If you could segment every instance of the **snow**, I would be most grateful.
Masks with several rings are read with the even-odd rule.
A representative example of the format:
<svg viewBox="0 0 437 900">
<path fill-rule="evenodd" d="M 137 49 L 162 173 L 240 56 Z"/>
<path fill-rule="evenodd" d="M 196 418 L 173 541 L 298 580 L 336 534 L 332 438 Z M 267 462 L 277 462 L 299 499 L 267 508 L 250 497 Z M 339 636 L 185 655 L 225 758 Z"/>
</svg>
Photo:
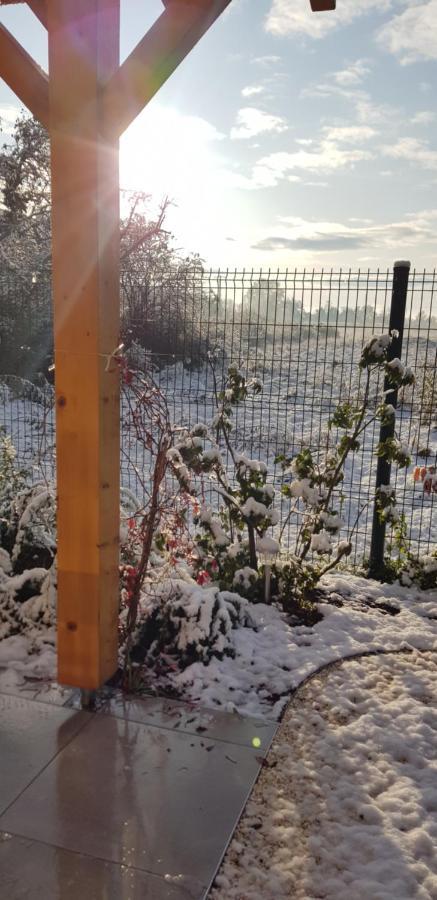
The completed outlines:
<svg viewBox="0 0 437 900">
<path fill-rule="evenodd" d="M 5 638 L 0 641 L 0 673 L 3 668 L 11 669 L 30 677 L 43 680 L 56 678 L 55 629 L 47 629 L 44 636 L 34 637 L 34 638 L 22 635 L 16 635 Z"/>
<path fill-rule="evenodd" d="M 235 409 L 232 419 L 232 441 L 236 451 L 267 464 L 269 484 L 280 490 L 283 471 L 272 463 L 276 452 L 296 453 L 307 446 L 313 449 L 324 443 L 327 424 L 338 399 L 358 396 L 360 387 L 360 374 L 356 364 L 365 332 L 358 332 L 353 340 L 340 341 L 333 333 L 322 345 L 311 335 L 304 345 L 293 339 L 283 358 L 279 330 L 274 342 L 266 345 L 263 360 L 264 393 L 253 396 Z M 397 411 L 396 429 L 402 443 L 414 447 L 412 468 L 393 471 L 393 486 L 398 492 L 400 510 L 405 511 L 414 552 L 420 539 L 423 550 L 437 541 L 436 493 L 423 493 L 422 483 L 414 483 L 412 476 L 413 467 L 423 463 L 419 448 L 430 448 L 429 463 L 434 464 L 437 450 L 437 433 L 433 419 L 428 423 L 421 407 L 422 388 L 419 384 L 411 404 L 409 392 L 400 397 L 400 405 Z M 18 379 L 10 379 L 10 385 L 0 384 L 0 422 L 6 429 L 17 449 L 19 464 L 33 467 L 34 478 L 53 477 L 54 417 L 53 392 L 37 388 Z M 191 428 L 192 436 L 201 437 L 215 413 L 210 365 L 188 373 L 182 363 L 178 362 L 160 369 L 156 376 L 168 399 L 171 418 L 178 425 Z M 372 454 L 378 439 L 378 430 L 370 429 L 363 437 L 362 449 L 347 462 L 342 491 L 346 498 L 341 508 L 342 517 L 351 528 L 360 510 L 374 493 L 376 460 Z M 137 473 L 147 476 L 149 469 L 149 457 L 133 432 L 128 430 L 124 421 L 123 431 L 122 482 L 141 497 L 143 489 Z M 435 338 L 433 333 L 425 340 L 410 333 L 404 355 L 406 360 L 414 360 L 414 369 L 420 372 L 435 361 Z M 354 539 L 358 560 L 370 547 L 371 507 L 363 510 Z M 283 539 L 292 548 L 300 522 L 294 516 L 284 532 Z M 289 499 L 282 498 L 279 518 L 284 519 L 289 509 Z M 178 473 L 188 480 L 189 474 L 179 458 Z M 228 479 L 232 477 L 232 467 L 225 458 Z M 128 409 L 122 409 L 122 417 L 126 418 Z M 254 360 L 252 370 L 259 364 Z"/>
<path fill-rule="evenodd" d="M 158 613 L 157 627 L 163 636 L 169 623 L 175 627 L 175 639 L 178 658 L 195 653 L 197 657 L 208 661 L 211 654 L 224 654 L 233 650 L 232 643 L 233 622 L 237 620 L 242 623 L 249 620 L 249 602 L 233 592 L 221 591 L 215 586 L 203 588 L 181 579 L 164 582 L 157 587 L 153 604 Z"/>
<path fill-rule="evenodd" d="M 278 554 L 280 550 L 280 546 L 279 542 L 269 536 L 265 536 L 257 539 L 257 551 L 261 554 L 268 556 L 274 556 Z"/>
<path fill-rule="evenodd" d="M 399 358 L 395 357 L 391 361 L 387 363 L 387 369 L 391 370 L 401 377 L 405 374 L 405 367 Z"/>
<path fill-rule="evenodd" d="M 182 671 L 175 666 L 169 673 L 153 675 L 156 690 L 176 692 L 185 700 L 204 706 L 277 720 L 280 716 L 291 692 L 321 667 L 329 663 L 365 652 L 381 653 L 387 650 L 415 649 L 424 650 L 437 649 L 437 592 L 420 590 L 398 585 L 384 585 L 344 573 L 327 576 L 322 580 L 334 603 L 344 601 L 341 607 L 324 601 L 318 605 L 323 618 L 313 626 L 292 623 L 277 607 L 250 603 L 250 624 L 232 629 L 233 657 L 215 658 L 208 663 L 194 661 Z M 30 618 L 25 636 L 9 636 L 0 643 L 0 668 L 8 666 L 36 677 L 56 679 L 55 637 L 54 628 Z M 186 608 L 200 609 L 202 598 L 207 598 L 209 590 L 218 596 L 216 587 L 200 588 L 186 576 L 185 587 L 178 591 Z M 238 572 L 246 586 L 250 584 L 251 570 L 247 568 Z M 386 612 L 386 606 L 399 614 L 391 615 Z M 180 588 L 180 582 L 176 578 L 172 583 Z"/>
<path fill-rule="evenodd" d="M 241 540 L 242 541 L 238 540 L 231 544 L 227 548 L 227 554 L 231 559 L 236 558 L 241 551 L 247 548 L 249 542 Z"/>
<path fill-rule="evenodd" d="M 290 704 L 259 779 L 225 857 L 210 896 L 213 900 L 376 900 L 434 900 L 437 896 L 437 759 L 436 748 L 437 714 L 435 703 L 437 663 L 433 654 L 412 653 L 349 661 L 318 674 L 301 689 Z"/>
<path fill-rule="evenodd" d="M 0 547 L 0 578 L 2 577 L 2 573 L 9 575 L 12 569 L 12 564 L 10 556 L 8 552 L 4 548 Z"/>
<path fill-rule="evenodd" d="M 320 554 L 327 553 L 331 553 L 332 549 L 331 537 L 327 531 L 322 531 L 312 535 L 311 538 L 311 550 Z"/>
<path fill-rule="evenodd" d="M 236 570 L 234 575 L 233 582 L 234 586 L 239 587 L 245 590 L 249 590 L 252 584 L 256 582 L 258 575 L 257 571 L 253 569 L 248 566 L 243 567 L 243 568 Z"/>
<path fill-rule="evenodd" d="M 384 334 L 382 335 L 373 335 L 369 341 L 364 345 L 363 353 L 367 351 L 371 352 L 375 360 L 380 360 L 384 355 L 392 340 L 391 334 Z"/>
<path fill-rule="evenodd" d="M 213 516 L 211 509 L 204 504 L 203 504 L 200 511 L 199 517 L 202 523 L 206 525 L 210 530 L 215 544 L 219 547 L 226 547 L 229 543 L 229 539 L 224 530 L 219 520 Z"/>
<path fill-rule="evenodd" d="M 235 658 L 215 659 L 207 666 L 195 662 L 179 674 L 171 676 L 171 684 L 183 692 L 184 698 L 201 705 L 271 719 L 279 718 L 290 693 L 308 677 L 326 664 L 365 652 L 382 653 L 387 650 L 415 649 L 426 650 L 437 649 L 437 591 L 424 592 L 397 585 L 384 585 L 344 573 L 326 576 L 323 582 L 336 597 L 346 596 L 342 608 L 326 603 L 318 605 L 324 618 L 313 627 L 288 624 L 278 609 L 262 604 L 251 605 L 251 615 L 257 629 L 239 628 L 234 632 Z M 381 602 L 400 612 L 396 615 L 385 614 Z"/>
<path fill-rule="evenodd" d="M 251 459 L 243 454 L 236 454 L 235 457 L 238 469 L 242 470 L 246 469 L 252 472 L 256 473 L 267 474 L 267 467 L 265 463 L 259 460 L 255 459 Z"/>
<path fill-rule="evenodd" d="M 219 466 L 223 466 L 223 459 L 220 451 L 214 448 L 209 449 L 203 452 L 202 457 L 205 461 L 219 465 Z"/>
<path fill-rule="evenodd" d="M 337 514 L 330 514 L 322 510 L 319 517 L 324 524 L 325 528 L 333 532 L 337 532 L 343 527 L 344 523 L 341 517 Z"/>
<path fill-rule="evenodd" d="M 294 498 L 302 498 L 310 505 L 316 507 L 319 503 L 321 498 L 320 489 L 316 486 L 311 486 L 310 480 L 307 478 L 295 480 L 289 485 L 291 494 Z"/>
<path fill-rule="evenodd" d="M 257 501 L 252 497 L 249 497 L 246 501 L 241 507 L 241 513 L 247 518 L 262 518 L 266 517 L 267 513 L 267 508 L 264 504 Z"/>
</svg>

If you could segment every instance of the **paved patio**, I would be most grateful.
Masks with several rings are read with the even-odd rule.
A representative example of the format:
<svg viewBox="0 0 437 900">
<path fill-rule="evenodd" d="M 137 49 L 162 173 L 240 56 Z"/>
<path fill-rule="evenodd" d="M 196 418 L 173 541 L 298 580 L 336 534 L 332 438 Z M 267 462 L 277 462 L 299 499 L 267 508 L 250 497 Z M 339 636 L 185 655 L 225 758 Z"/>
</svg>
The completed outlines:
<svg viewBox="0 0 437 900">
<path fill-rule="evenodd" d="M 194 709 L 182 703 L 159 699 L 125 700 L 119 695 L 107 696 L 97 712 L 81 711 L 76 693 L 47 693 L 31 699 L 15 693 L 0 693 L 0 866 L 2 895 L 10 900 L 153 900 L 197 900 L 206 896 L 276 729 L 274 724 L 224 713 Z"/>
</svg>

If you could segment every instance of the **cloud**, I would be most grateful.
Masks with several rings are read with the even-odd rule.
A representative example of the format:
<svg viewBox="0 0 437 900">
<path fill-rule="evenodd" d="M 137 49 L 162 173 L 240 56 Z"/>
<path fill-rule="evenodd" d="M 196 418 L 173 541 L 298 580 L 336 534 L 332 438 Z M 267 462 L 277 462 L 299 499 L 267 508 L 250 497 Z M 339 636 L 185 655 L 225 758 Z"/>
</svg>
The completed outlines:
<svg viewBox="0 0 437 900">
<path fill-rule="evenodd" d="M 424 110 L 416 113 L 412 119 L 411 118 L 411 123 L 414 124 L 425 125 L 430 124 L 436 120 L 436 114 L 432 111 L 428 110 Z"/>
<path fill-rule="evenodd" d="M 361 143 L 369 140 L 376 136 L 377 132 L 372 127 L 361 125 L 353 126 L 324 126 L 323 131 L 326 135 L 326 140 L 332 142 L 352 144 Z"/>
<path fill-rule="evenodd" d="M 369 60 L 363 59 L 359 59 L 345 68 L 332 73 L 332 77 L 336 84 L 346 87 L 353 86 L 361 83 L 370 72 Z"/>
<path fill-rule="evenodd" d="M 260 85 L 255 85 L 251 86 L 247 86 L 242 89 L 241 93 L 243 97 L 249 97 L 261 94 L 264 90 L 264 87 Z"/>
<path fill-rule="evenodd" d="M 262 55 L 264 56 L 254 57 L 252 60 L 253 63 L 268 67 L 282 61 L 281 60 L 281 57 L 277 55 Z"/>
<path fill-rule="evenodd" d="M 234 140 L 249 139 L 259 134 L 268 132 L 277 133 L 281 133 L 287 130 L 288 126 L 284 119 L 281 117 L 273 115 L 252 107 L 246 107 L 239 110 L 237 116 L 237 124 L 231 130 L 230 137 Z"/>
<path fill-rule="evenodd" d="M 0 117 L 1 133 L 4 135 L 12 135 L 15 122 L 20 112 L 19 108 L 10 104 L 0 105 Z"/>
<path fill-rule="evenodd" d="M 382 247 L 393 248 L 416 246 L 426 241 L 433 241 L 437 219 L 437 211 L 432 210 L 411 214 L 406 217 L 406 221 L 375 225 L 367 222 L 366 220 L 353 226 L 343 223 L 331 222 L 313 222 L 308 220 L 295 218 L 283 219 L 284 232 L 264 236 L 252 248 L 271 252 L 289 250 L 306 250 L 314 252 L 337 251 L 362 248 L 367 249 L 376 247 L 379 251 Z"/>
<path fill-rule="evenodd" d="M 370 126 L 324 126 L 321 140 L 299 139 L 295 142 L 298 147 L 294 152 L 278 151 L 261 157 L 254 165 L 250 175 L 233 172 L 228 173 L 227 177 L 231 186 L 251 190 L 274 187 L 283 181 L 298 182 L 302 180 L 302 172 L 317 175 L 329 173 L 348 167 L 353 167 L 357 163 L 374 159 L 374 152 L 357 146 L 370 140 L 378 133 Z M 306 184 L 321 186 L 327 184 L 310 180 Z"/>
<path fill-rule="evenodd" d="M 400 15 L 395 16 L 386 24 L 382 27 L 377 36 L 377 42 L 390 52 L 399 58 L 402 65 L 407 65 L 422 59 L 437 59 L 437 0 L 428 0 L 428 2 L 408 6 Z"/>
<path fill-rule="evenodd" d="M 413 137 L 402 137 L 394 145 L 385 145 L 381 148 L 384 155 L 396 159 L 404 159 L 424 168 L 433 170 L 437 168 L 437 150 L 432 149 L 426 140 Z"/>
<path fill-rule="evenodd" d="M 336 235 L 320 235 L 314 234 L 307 237 L 299 237 L 291 238 L 270 236 L 253 245 L 253 249 L 269 251 L 282 250 L 315 250 L 313 251 L 351 249 L 363 246 L 360 239 L 354 235 L 340 234 Z"/>
<path fill-rule="evenodd" d="M 303 149 L 293 152 L 276 152 L 261 158 L 254 166 L 252 176 L 252 187 L 272 187 L 284 180 L 291 180 L 296 172 L 320 173 L 324 174 L 349 166 L 353 167 L 355 163 L 372 159 L 373 155 L 370 151 L 354 148 L 344 148 L 329 139 L 323 139 L 316 150 L 311 152 Z"/>
<path fill-rule="evenodd" d="M 337 28 L 350 24 L 355 19 L 371 11 L 380 12 L 390 8 L 392 0 L 342 0 L 341 5 L 336 11 L 320 13 L 312 13 L 309 0 L 274 0 L 265 23 L 266 30 L 278 36 L 301 34 L 316 39 L 321 39 Z"/>
<path fill-rule="evenodd" d="M 362 89 L 347 88 L 329 81 L 310 85 L 301 92 L 301 98 L 311 97 L 322 98 L 333 97 L 343 99 L 354 106 L 354 111 L 358 122 L 368 125 L 373 124 L 386 124 L 399 120 L 400 113 L 399 109 L 388 104 L 382 104 L 376 103 L 368 92 Z"/>
</svg>

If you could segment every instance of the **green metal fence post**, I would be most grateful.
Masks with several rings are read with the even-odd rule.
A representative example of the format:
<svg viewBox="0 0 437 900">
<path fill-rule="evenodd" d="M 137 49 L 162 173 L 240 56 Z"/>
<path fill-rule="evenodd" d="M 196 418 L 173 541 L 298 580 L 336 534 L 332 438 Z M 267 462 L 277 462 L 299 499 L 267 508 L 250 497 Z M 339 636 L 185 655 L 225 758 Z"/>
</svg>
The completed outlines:
<svg viewBox="0 0 437 900">
<path fill-rule="evenodd" d="M 396 333 L 388 350 L 388 360 L 401 357 L 410 266 L 409 261 L 396 261 L 393 268 L 393 278 L 389 325 L 389 331 Z M 369 565 L 369 576 L 378 577 L 381 573 L 384 561 L 386 523 L 380 519 L 377 508 L 376 495 L 379 487 L 390 484 L 391 468 L 391 463 L 379 456 L 377 465 L 370 554 Z M 395 419 L 389 424 L 381 425 L 379 441 L 383 441 L 394 436 L 395 428 Z M 390 404 L 397 408 L 398 390 L 392 390 L 390 394 Z M 384 391 L 390 390 L 391 386 L 386 377 L 384 381 Z"/>
</svg>

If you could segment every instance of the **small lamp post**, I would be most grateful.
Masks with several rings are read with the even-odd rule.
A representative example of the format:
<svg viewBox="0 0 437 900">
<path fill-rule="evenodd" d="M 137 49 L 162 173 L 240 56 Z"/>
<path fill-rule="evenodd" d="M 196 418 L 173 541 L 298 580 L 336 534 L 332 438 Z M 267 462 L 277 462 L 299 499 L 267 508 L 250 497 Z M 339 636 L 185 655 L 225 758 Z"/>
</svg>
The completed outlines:
<svg viewBox="0 0 437 900">
<path fill-rule="evenodd" d="M 270 603 L 271 587 L 271 568 L 274 561 L 279 554 L 280 546 L 278 541 L 268 536 L 265 536 L 257 540 L 257 550 L 259 560 L 264 567 L 264 579 L 265 583 L 264 598 L 266 604 Z"/>
</svg>

